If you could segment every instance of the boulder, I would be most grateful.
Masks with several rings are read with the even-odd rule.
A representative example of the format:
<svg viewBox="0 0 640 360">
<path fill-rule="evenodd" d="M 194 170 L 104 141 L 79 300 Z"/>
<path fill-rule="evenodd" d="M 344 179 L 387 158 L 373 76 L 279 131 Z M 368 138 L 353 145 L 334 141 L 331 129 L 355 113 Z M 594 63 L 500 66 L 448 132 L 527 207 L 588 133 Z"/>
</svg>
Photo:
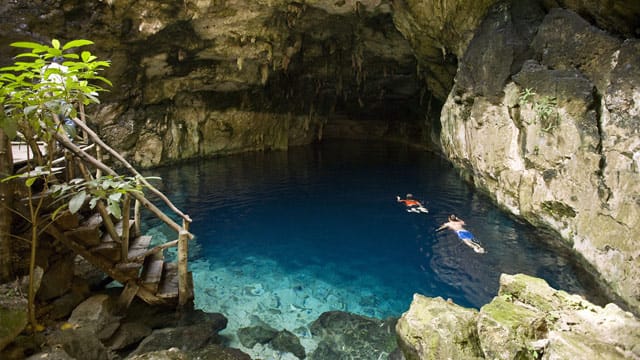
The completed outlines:
<svg viewBox="0 0 640 360">
<path fill-rule="evenodd" d="M 13 283 L 0 284 L 0 325 L 0 351 L 1 351 L 17 337 L 25 328 L 28 322 L 27 302 L 26 295 L 21 294 L 17 284 Z"/>
<path fill-rule="evenodd" d="M 106 343 L 109 349 L 114 350 L 121 350 L 139 342 L 152 333 L 152 329 L 143 323 L 135 322 L 128 322 L 122 324 L 113 335 Z"/>
<path fill-rule="evenodd" d="M 640 355 L 640 321 L 630 313 L 622 310 L 616 305 L 611 303 L 603 307 L 592 304 L 581 297 L 551 288 L 544 280 L 520 274 L 514 275 L 501 275 L 499 295 L 490 303 L 481 308 L 478 320 L 478 334 L 485 357 L 493 359 L 512 359 L 522 357 L 557 359 L 597 358 L 616 359 L 634 359 Z"/>
<path fill-rule="evenodd" d="M 170 348 L 175 347 L 183 351 L 187 351 L 199 349 L 210 343 L 217 343 L 221 341 L 217 339 L 217 331 L 208 323 L 193 324 L 195 325 L 180 326 L 172 328 L 167 328 L 155 330 L 141 342 L 138 346 L 130 355 L 133 356 L 140 355 L 149 352 L 161 350 L 166 350 Z"/>
<path fill-rule="evenodd" d="M 332 311 L 321 314 L 310 326 L 311 334 L 318 343 L 317 349 L 309 355 L 309 359 L 344 359 L 357 358 L 376 359 L 387 356 L 397 348 L 394 329 L 397 319 L 390 318 L 385 320 L 376 319 L 340 311 Z"/>
<path fill-rule="evenodd" d="M 61 349 L 72 358 L 77 359 L 85 359 L 106 360 L 110 359 L 109 352 L 94 332 L 89 328 L 66 328 L 64 329 L 56 329 L 47 335 L 46 349 L 46 353 L 53 351 L 56 353 L 55 349 Z"/>
<path fill-rule="evenodd" d="M 188 360 L 192 358 L 185 352 L 177 348 L 171 348 L 166 350 L 152 351 L 147 353 L 131 356 L 127 359 L 134 360 Z"/>
<path fill-rule="evenodd" d="M 479 312 L 473 309 L 465 309 L 439 298 L 428 298 L 416 294 L 410 308 L 399 320 L 396 329 L 399 345 L 406 359 L 513 359 L 637 359 L 640 354 L 640 320 L 630 313 L 622 310 L 614 303 L 602 307 L 592 304 L 580 296 L 553 289 L 544 280 L 521 274 L 515 275 L 503 274 L 500 279 L 500 289 L 498 295 L 489 303 L 483 306 Z"/>
<path fill-rule="evenodd" d="M 278 334 L 277 330 L 265 324 L 266 325 L 258 325 L 249 327 L 245 327 L 241 328 L 237 331 L 237 335 L 241 344 L 248 348 L 252 348 L 258 343 L 262 344 L 266 344 L 275 338 Z"/>
<path fill-rule="evenodd" d="M 205 359 L 228 360 L 251 360 L 250 356 L 240 350 L 233 348 L 229 348 L 222 345 L 216 344 L 210 344 L 203 348 L 198 350 L 190 351 L 189 354 L 192 359 Z"/>
<path fill-rule="evenodd" d="M 121 317 L 114 314 L 115 309 L 113 300 L 107 294 L 98 294 L 89 298 L 76 307 L 67 321 L 75 328 L 84 329 L 89 333 L 94 334 L 101 340 L 105 340 L 112 336 L 119 326 Z"/>
<path fill-rule="evenodd" d="M 462 307 L 439 297 L 435 298 L 429 298 L 415 293 L 409 311 L 404 313 L 398 321 L 396 327 L 397 338 L 399 346 L 407 360 L 430 359 L 479 359 L 483 358 L 476 327 L 478 311 Z"/>
<path fill-rule="evenodd" d="M 301 344 L 299 338 L 292 333 L 286 330 L 283 330 L 278 332 L 274 338 L 269 342 L 272 348 L 277 351 L 292 353 L 294 355 L 299 359 L 305 359 L 306 355 L 305 349 Z"/>
</svg>

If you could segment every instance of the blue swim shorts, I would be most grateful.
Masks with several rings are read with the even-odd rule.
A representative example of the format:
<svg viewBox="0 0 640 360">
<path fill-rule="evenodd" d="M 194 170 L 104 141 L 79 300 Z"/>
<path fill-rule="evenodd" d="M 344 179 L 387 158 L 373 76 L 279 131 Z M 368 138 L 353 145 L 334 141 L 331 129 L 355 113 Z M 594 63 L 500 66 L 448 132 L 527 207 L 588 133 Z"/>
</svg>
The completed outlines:
<svg viewBox="0 0 640 360">
<path fill-rule="evenodd" d="M 466 230 L 458 230 L 456 232 L 460 240 L 473 240 L 474 238 L 473 234 L 470 232 Z"/>
</svg>

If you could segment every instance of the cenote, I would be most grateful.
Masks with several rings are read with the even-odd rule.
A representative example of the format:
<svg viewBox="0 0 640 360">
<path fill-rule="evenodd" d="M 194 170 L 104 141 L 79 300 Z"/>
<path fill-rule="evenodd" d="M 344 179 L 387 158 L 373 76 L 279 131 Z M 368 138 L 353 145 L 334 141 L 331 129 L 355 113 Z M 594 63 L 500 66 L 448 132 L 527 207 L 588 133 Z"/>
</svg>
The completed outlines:
<svg viewBox="0 0 640 360">
<path fill-rule="evenodd" d="M 511 217 L 461 179 L 449 163 L 437 155 L 407 146 L 382 142 L 333 141 L 310 146 L 292 148 L 288 151 L 248 153 L 181 164 L 153 170 L 152 174 L 162 177 L 161 189 L 193 217 L 192 232 L 197 236 L 190 248 L 190 269 L 194 274 L 195 306 L 206 311 L 223 313 L 229 320 L 227 332 L 251 324 L 259 319 L 278 329 L 286 329 L 303 338 L 308 335 L 307 325 L 325 311 L 340 310 L 377 318 L 396 317 L 408 309 L 414 293 L 451 299 L 461 306 L 479 308 L 497 295 L 500 273 L 524 273 L 545 279 L 551 286 L 594 299 L 581 271 L 567 250 L 553 244 L 557 239 Z M 460 216 L 488 252 L 478 255 L 458 240 L 452 232 L 434 230 L 452 213 Z M 407 192 L 424 201 L 430 210 L 428 214 L 408 213 L 395 197 Z M 148 219 L 147 224 L 156 238 L 162 238 L 162 227 Z"/>
</svg>

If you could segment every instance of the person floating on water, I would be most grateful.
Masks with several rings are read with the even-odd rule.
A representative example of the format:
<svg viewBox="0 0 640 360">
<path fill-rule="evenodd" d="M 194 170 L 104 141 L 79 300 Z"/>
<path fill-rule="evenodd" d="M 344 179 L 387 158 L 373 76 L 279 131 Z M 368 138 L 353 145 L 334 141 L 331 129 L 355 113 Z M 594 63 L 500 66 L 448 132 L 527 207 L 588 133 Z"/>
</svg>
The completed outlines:
<svg viewBox="0 0 640 360">
<path fill-rule="evenodd" d="M 404 203 L 407 209 L 407 212 L 413 212 L 420 213 L 420 212 L 424 213 L 428 213 L 428 209 L 419 201 L 415 199 L 414 199 L 412 194 L 407 194 L 405 199 L 401 199 L 400 196 L 397 196 L 397 202 L 401 202 Z"/>
<path fill-rule="evenodd" d="M 440 226 L 436 231 L 439 231 L 448 228 L 452 230 L 457 234 L 458 238 L 462 241 L 468 246 L 472 248 L 476 253 L 485 253 L 485 250 L 478 243 L 474 241 L 474 235 L 469 231 L 464 228 L 465 222 L 461 219 L 460 219 L 453 214 L 449 216 L 448 221 Z"/>
</svg>

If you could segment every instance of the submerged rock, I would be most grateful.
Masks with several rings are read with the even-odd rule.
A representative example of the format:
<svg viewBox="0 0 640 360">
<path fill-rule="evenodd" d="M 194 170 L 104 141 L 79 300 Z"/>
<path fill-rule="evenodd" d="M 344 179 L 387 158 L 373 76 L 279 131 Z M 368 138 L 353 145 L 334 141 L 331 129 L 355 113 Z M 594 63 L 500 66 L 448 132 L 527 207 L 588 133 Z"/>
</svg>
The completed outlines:
<svg viewBox="0 0 640 360">
<path fill-rule="evenodd" d="M 399 343 L 406 359 L 436 359 L 445 358 L 468 359 L 637 359 L 640 355 L 640 320 L 611 303 L 603 307 L 592 304 L 581 297 L 551 288 L 544 280 L 524 275 L 503 275 L 501 275 L 499 295 L 478 311 L 466 309 L 438 298 L 432 299 L 416 294 L 410 309 L 401 317 L 396 328 Z"/>
<path fill-rule="evenodd" d="M 271 341 L 271 345 L 274 350 L 291 353 L 300 359 L 305 359 L 306 355 L 305 349 L 301 344 L 297 336 L 290 332 L 286 330 L 281 330 Z"/>
<path fill-rule="evenodd" d="M 312 323 L 310 327 L 314 340 L 318 340 L 318 347 L 313 353 L 309 355 L 309 359 L 317 360 L 332 359 L 372 359 L 385 358 L 397 348 L 394 329 L 397 319 L 380 320 L 340 311 L 331 311 L 321 314 L 319 318 Z"/>
<path fill-rule="evenodd" d="M 237 333 L 240 343 L 247 348 L 251 349 L 257 344 L 268 345 L 274 350 L 282 352 L 287 352 L 291 353 L 300 359 L 304 359 L 306 356 L 306 352 L 298 337 L 286 329 L 279 331 L 260 320 L 257 325 L 248 327 L 240 328 Z"/>
<path fill-rule="evenodd" d="M 259 325 L 255 326 L 240 328 L 237 333 L 239 339 L 242 345 L 248 348 L 252 348 L 256 343 L 265 344 L 269 342 L 276 337 L 279 332 L 275 329 L 267 325 Z"/>
</svg>

